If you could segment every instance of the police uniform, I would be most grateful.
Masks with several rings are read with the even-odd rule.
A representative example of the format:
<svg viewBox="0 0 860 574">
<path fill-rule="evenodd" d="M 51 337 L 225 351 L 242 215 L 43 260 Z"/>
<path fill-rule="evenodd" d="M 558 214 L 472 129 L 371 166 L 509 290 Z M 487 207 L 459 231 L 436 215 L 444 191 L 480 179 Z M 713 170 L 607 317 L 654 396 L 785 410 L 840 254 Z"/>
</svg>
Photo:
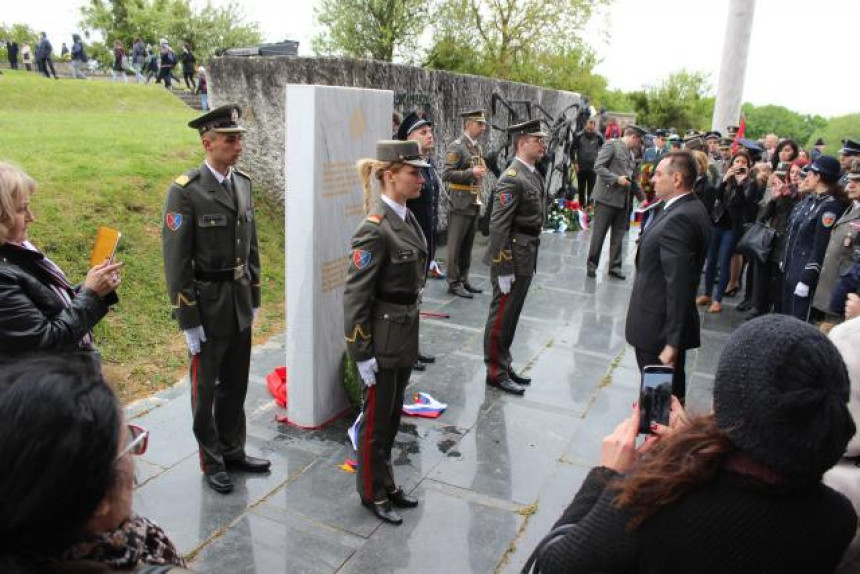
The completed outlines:
<svg viewBox="0 0 860 574">
<path fill-rule="evenodd" d="M 472 298 L 471 293 L 478 293 L 482 291 L 474 288 L 469 284 L 469 274 L 472 250 L 480 207 L 481 180 L 474 175 L 472 168 L 483 164 L 482 149 L 464 133 L 448 145 L 446 152 L 445 164 L 442 174 L 442 179 L 448 186 L 448 278 L 449 292 L 467 298 Z M 467 121 L 486 123 L 486 110 L 475 110 L 459 114 Z"/>
<path fill-rule="evenodd" d="M 847 156 L 856 156 L 860 157 L 860 143 L 851 139 L 844 139 L 842 142 L 843 146 L 840 150 L 840 155 Z M 850 170 L 845 170 L 841 175 L 839 182 L 839 185 L 844 189 L 848 183 Z"/>
<path fill-rule="evenodd" d="M 796 205 L 789 220 L 786 236 L 784 256 L 782 266 L 784 278 L 783 287 L 783 312 L 805 321 L 808 319 L 810 303 L 813 299 L 818 282 L 822 264 L 833 226 L 840 216 L 844 207 L 841 201 L 834 196 L 811 193 Z M 794 293 L 799 282 L 809 287 L 808 297 L 800 297 Z"/>
<path fill-rule="evenodd" d="M 513 372 L 510 350 L 520 316 L 535 271 L 546 202 L 543 178 L 538 171 L 516 158 L 498 179 L 493 196 L 494 202 L 490 224 L 489 244 L 484 261 L 489 264 L 493 295 L 484 332 L 484 359 L 487 369 L 486 383 L 513 394 L 523 394 L 524 390 L 520 385 L 531 382 Z M 540 129 L 540 120 L 532 120 L 509 128 L 509 133 L 547 137 Z M 498 282 L 499 276 L 515 276 L 510 293 L 502 294 Z"/>
<path fill-rule="evenodd" d="M 211 168 L 204 164 L 176 178 L 168 190 L 163 220 L 162 237 L 165 275 L 169 299 L 180 328 L 187 331 L 202 326 L 205 337 L 198 354 L 192 356 L 190 368 L 193 429 L 199 446 L 200 464 L 207 477 L 211 477 L 234 465 L 243 470 L 260 471 L 268 469 L 268 461 L 247 457 L 244 450 L 246 437 L 244 406 L 248 380 L 254 312 L 260 305 L 260 263 L 250 177 L 233 167 L 221 183 Z M 237 106 L 229 105 L 218 108 L 190 122 L 189 126 L 204 132 L 238 133 L 245 131 L 237 123 L 241 112 Z"/>
<path fill-rule="evenodd" d="M 363 388 L 364 416 L 358 436 L 357 488 L 363 504 L 373 510 L 381 518 L 400 523 L 380 514 L 377 505 L 391 500 L 397 506 L 415 506 L 397 503 L 407 497 L 396 487 L 391 466 L 391 451 L 400 423 L 404 392 L 418 355 L 418 335 L 420 294 L 426 278 L 427 244 L 415 216 L 405 207 L 405 220 L 380 197 L 372 207 L 368 216 L 358 227 L 351 241 L 352 252 L 344 291 L 344 325 L 347 349 L 352 360 L 359 363 L 375 358 L 378 366 L 375 385 Z M 382 161 L 396 161 L 425 168 L 428 164 L 421 159 L 418 143 L 411 141 L 384 141 L 377 144 L 377 160 Z"/>
</svg>

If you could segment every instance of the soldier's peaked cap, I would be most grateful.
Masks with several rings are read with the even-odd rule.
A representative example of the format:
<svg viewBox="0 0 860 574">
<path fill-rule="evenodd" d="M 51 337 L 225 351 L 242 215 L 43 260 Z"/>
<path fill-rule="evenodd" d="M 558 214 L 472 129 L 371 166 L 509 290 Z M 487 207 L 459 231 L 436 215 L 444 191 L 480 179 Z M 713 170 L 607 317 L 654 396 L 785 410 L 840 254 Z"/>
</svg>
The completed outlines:
<svg viewBox="0 0 860 574">
<path fill-rule="evenodd" d="M 420 146 L 416 141 L 382 140 L 377 142 L 376 151 L 376 161 L 402 163 L 418 167 L 430 167 L 430 164 L 423 159 L 420 153 Z"/>
<path fill-rule="evenodd" d="M 238 122 L 242 112 L 240 107 L 235 104 L 228 104 L 212 110 L 196 118 L 188 123 L 188 126 L 198 130 L 201 135 L 209 131 L 214 131 L 218 133 L 242 133 L 246 131 Z"/>
<path fill-rule="evenodd" d="M 469 121 L 474 121 L 482 123 L 487 123 L 488 110 L 482 109 L 475 109 L 477 110 L 472 110 L 461 112 L 460 115 L 464 120 Z"/>
<path fill-rule="evenodd" d="M 512 125 L 507 128 L 508 133 L 512 135 L 531 135 L 539 137 L 548 137 L 547 133 L 542 131 L 541 126 L 541 120 L 537 119 L 533 119 L 518 124 Z"/>
<path fill-rule="evenodd" d="M 839 153 L 846 155 L 860 155 L 860 143 L 854 140 L 850 139 L 842 139 L 843 146 Z"/>
<path fill-rule="evenodd" d="M 409 134 L 427 125 L 432 126 L 433 122 L 420 116 L 414 111 L 408 114 L 402 121 L 397 131 L 396 139 L 401 140 L 406 140 Z"/>
</svg>

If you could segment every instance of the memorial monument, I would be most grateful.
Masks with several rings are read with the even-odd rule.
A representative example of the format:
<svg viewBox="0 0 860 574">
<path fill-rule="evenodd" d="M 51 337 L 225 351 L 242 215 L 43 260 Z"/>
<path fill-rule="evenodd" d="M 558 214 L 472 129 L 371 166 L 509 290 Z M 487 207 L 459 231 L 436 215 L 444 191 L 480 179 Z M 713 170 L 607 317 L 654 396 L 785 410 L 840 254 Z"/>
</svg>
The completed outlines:
<svg viewBox="0 0 860 574">
<path fill-rule="evenodd" d="M 342 359 L 345 348 L 343 325 L 343 286 L 349 261 L 351 236 L 366 212 L 363 193 L 356 168 L 357 159 L 374 157 L 376 141 L 390 138 L 393 95 L 392 91 L 310 85 L 286 85 L 285 132 L 286 318 L 286 364 L 288 368 L 288 419 L 300 427 L 318 427 L 340 414 L 349 406 L 342 384 Z"/>
</svg>

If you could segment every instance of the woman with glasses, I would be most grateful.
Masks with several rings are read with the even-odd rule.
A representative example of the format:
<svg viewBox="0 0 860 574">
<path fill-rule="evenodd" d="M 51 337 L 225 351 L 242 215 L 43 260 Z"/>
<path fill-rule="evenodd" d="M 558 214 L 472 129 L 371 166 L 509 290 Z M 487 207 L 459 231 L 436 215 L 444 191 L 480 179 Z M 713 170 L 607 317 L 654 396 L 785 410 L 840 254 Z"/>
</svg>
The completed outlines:
<svg viewBox="0 0 860 574">
<path fill-rule="evenodd" d="M 29 241 L 29 228 L 36 220 L 31 204 L 36 188 L 36 182 L 18 167 L 0 162 L 0 360 L 20 357 L 25 353 L 42 351 L 57 352 L 84 351 L 95 352 L 91 331 L 118 300 L 116 293 L 121 281 L 120 272 L 122 264 L 106 261 L 91 268 L 82 285 L 72 286 L 64 272 Z"/>
<path fill-rule="evenodd" d="M 149 435 L 144 429 L 126 423 L 113 393 L 102 377 L 96 362 L 87 354 L 29 358 L 0 368 L 0 573 L 98 572 L 135 569 L 143 565 L 184 566 L 184 560 L 162 529 L 154 523 L 132 513 L 132 493 L 134 482 L 134 456 L 145 452 Z M 170 568 L 164 571 L 178 572 L 183 570 Z"/>
</svg>

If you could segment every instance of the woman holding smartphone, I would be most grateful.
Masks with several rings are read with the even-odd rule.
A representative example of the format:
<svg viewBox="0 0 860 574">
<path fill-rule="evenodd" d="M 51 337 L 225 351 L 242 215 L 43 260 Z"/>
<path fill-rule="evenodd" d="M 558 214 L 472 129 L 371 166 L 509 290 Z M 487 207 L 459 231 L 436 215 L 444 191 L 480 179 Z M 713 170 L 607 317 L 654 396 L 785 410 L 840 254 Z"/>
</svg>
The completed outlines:
<svg viewBox="0 0 860 574">
<path fill-rule="evenodd" d="M 84 351 L 95 353 L 91 330 L 118 300 L 115 292 L 121 283 L 120 272 L 122 264 L 106 261 L 90 269 L 82 285 L 73 287 L 62 270 L 28 240 L 29 225 L 36 220 L 30 203 L 36 188 L 36 182 L 19 168 L 0 162 L 0 361 L 32 352 L 43 351 L 61 352 Z"/>
<path fill-rule="evenodd" d="M 710 213 L 712 222 L 709 248 L 705 270 L 704 294 L 696 299 L 696 303 L 701 306 L 710 305 L 708 313 L 719 313 L 722 309 L 721 302 L 726 292 L 731 270 L 731 261 L 735 246 L 741 235 L 746 212 L 749 208 L 749 204 L 755 201 L 753 190 L 754 183 L 750 177 L 751 158 L 747 151 L 741 150 L 734 155 L 721 183 L 717 189 L 715 201 Z M 715 290 L 713 289 L 719 272 L 719 278 Z"/>
</svg>

